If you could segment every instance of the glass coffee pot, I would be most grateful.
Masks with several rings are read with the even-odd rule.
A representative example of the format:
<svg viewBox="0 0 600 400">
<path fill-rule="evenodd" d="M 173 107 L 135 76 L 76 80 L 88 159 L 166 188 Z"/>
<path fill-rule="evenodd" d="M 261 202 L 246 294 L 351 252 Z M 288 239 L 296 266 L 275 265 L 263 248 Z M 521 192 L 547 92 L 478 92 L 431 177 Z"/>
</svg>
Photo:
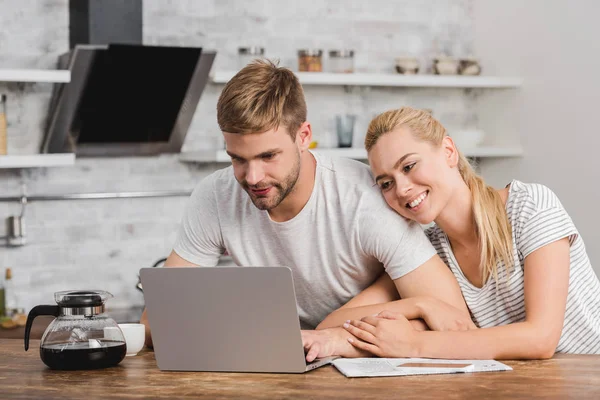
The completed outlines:
<svg viewBox="0 0 600 400">
<path fill-rule="evenodd" d="M 49 315 L 57 317 L 47 328 L 42 337 L 40 347 L 40 356 L 43 362 L 51 369 L 67 370 L 93 369 L 110 367 L 116 365 L 122 361 L 126 354 L 126 343 L 122 332 L 115 321 L 104 313 L 105 309 L 104 302 L 114 296 L 106 291 L 64 291 L 55 293 L 56 306 L 52 305 L 39 305 L 31 309 L 26 322 L 24 342 L 26 352 L 29 347 L 29 338 L 33 320 L 39 315 Z"/>
</svg>

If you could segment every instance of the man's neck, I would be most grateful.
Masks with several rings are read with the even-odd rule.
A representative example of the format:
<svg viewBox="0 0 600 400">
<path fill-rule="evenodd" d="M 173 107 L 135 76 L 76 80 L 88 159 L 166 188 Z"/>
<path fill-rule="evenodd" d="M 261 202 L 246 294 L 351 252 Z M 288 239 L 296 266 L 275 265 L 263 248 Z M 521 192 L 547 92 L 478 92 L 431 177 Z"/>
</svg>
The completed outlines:
<svg viewBox="0 0 600 400">
<path fill-rule="evenodd" d="M 311 197 L 315 182 L 316 170 L 316 159 L 308 150 L 301 155 L 301 165 L 298 179 L 293 189 L 277 207 L 269 211 L 270 218 L 276 222 L 284 222 L 290 220 L 300 213 Z"/>
</svg>

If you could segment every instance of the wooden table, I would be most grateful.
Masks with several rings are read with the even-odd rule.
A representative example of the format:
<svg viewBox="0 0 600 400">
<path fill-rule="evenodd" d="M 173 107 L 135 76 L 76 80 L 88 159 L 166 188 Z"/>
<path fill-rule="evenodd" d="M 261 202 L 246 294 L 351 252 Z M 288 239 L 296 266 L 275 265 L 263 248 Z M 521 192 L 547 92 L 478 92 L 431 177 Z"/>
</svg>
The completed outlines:
<svg viewBox="0 0 600 400">
<path fill-rule="evenodd" d="M 346 378 L 330 365 L 304 374 L 255 374 L 233 373 L 177 372 L 163 372 L 157 369 L 153 352 L 145 350 L 136 356 L 126 358 L 116 367 L 102 370 L 84 371 L 56 371 L 46 368 L 39 356 L 39 341 L 32 341 L 30 351 L 24 352 L 22 340 L 0 339 L 0 398 L 63 399 L 86 398 L 176 398 L 180 397 L 207 398 L 282 399 L 286 398 L 365 399 L 486 399 L 499 398 L 522 399 L 600 399 L 600 356 L 572 356 L 560 355 L 550 360 L 521 362 L 517 361 L 507 362 L 515 371 L 444 375 L 374 378 Z"/>
</svg>

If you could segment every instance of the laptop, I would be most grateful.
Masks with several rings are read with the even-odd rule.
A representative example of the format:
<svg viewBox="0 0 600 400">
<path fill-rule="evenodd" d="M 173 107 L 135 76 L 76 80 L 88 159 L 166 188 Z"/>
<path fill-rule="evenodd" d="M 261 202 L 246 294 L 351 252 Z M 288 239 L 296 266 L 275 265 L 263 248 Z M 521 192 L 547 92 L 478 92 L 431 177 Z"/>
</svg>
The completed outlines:
<svg viewBox="0 0 600 400">
<path fill-rule="evenodd" d="M 147 312 L 158 368 L 162 370 L 184 371 L 245 372 L 302 373 L 329 364 L 335 357 L 319 359 L 311 363 L 306 363 L 302 340 L 291 269 L 287 267 L 248 267 L 170 268 L 141 268 L 140 273 Z"/>
</svg>

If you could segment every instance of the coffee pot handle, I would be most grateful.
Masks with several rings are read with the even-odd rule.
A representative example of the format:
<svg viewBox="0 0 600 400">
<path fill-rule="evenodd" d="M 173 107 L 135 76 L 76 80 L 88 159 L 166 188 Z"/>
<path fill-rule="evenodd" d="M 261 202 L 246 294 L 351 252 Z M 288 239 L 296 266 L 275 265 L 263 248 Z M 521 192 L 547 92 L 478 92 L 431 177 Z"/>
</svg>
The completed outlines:
<svg viewBox="0 0 600 400">
<path fill-rule="evenodd" d="M 29 347 L 29 340 L 31 328 L 33 321 L 37 316 L 44 315 L 48 315 L 58 317 L 60 308 L 58 306 L 48 305 L 39 305 L 32 308 L 28 315 L 25 329 L 24 342 L 25 351 L 27 351 Z"/>
</svg>

